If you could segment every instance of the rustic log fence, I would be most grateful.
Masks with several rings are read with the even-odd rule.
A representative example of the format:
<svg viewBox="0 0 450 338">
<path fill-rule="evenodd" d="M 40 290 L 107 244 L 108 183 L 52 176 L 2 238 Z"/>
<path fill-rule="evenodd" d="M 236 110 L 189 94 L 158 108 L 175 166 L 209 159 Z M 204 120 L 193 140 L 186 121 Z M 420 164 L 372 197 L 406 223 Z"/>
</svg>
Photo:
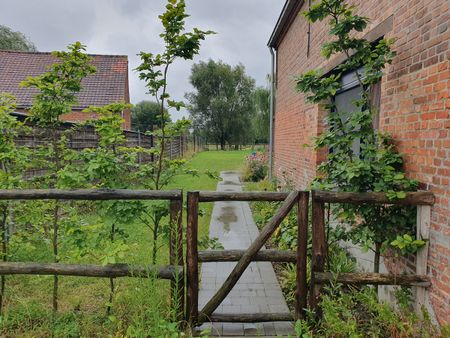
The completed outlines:
<svg viewBox="0 0 450 338">
<path fill-rule="evenodd" d="M 115 278 L 122 277 L 153 278 L 166 279 L 171 281 L 171 293 L 178 319 L 183 319 L 184 299 L 184 272 L 183 249 L 182 206 L 183 194 L 181 190 L 162 191 L 142 190 L 110 189 L 88 189 L 70 190 L 48 189 L 32 189 L 28 190 L 0 190 L 0 200 L 111 200 L 170 200 L 170 234 L 169 238 L 170 248 L 170 264 L 163 266 L 134 266 L 125 264 L 91 265 L 51 263 L 17 262 L 0 262 L 0 275 L 54 275 Z"/>
<path fill-rule="evenodd" d="M 435 199 L 433 193 L 426 191 L 413 192 L 407 193 L 405 198 L 393 200 L 389 199 L 385 193 L 368 192 L 364 193 L 344 192 L 312 191 L 312 259 L 309 304 L 310 309 L 317 309 L 320 301 L 320 292 L 323 284 L 334 281 L 346 284 L 398 285 L 405 286 L 415 286 L 417 290 L 415 301 L 416 310 L 419 311 L 425 302 L 426 290 L 432 283 L 427 275 L 428 237 L 430 221 L 430 211 Z M 327 242 L 325 226 L 325 203 L 375 204 L 385 204 L 412 205 L 417 206 L 417 238 L 425 240 L 427 244 L 417 252 L 416 269 L 416 274 L 405 275 L 373 273 L 343 273 L 336 276 L 330 273 L 324 272 L 327 252 Z"/>
<path fill-rule="evenodd" d="M 417 253 L 417 274 L 404 275 L 371 273 L 344 273 L 337 275 L 324 271 L 327 257 L 327 242 L 325 224 L 325 203 L 354 203 L 418 205 L 417 225 L 418 229 L 418 238 L 427 239 L 430 211 L 430 207 L 434 202 L 433 193 L 423 191 L 407 193 L 405 199 L 391 200 L 383 193 L 351 193 L 312 191 L 312 240 L 311 279 L 308 291 L 307 278 L 307 252 L 309 192 L 305 191 L 283 192 L 219 192 L 201 191 L 188 193 L 187 222 L 187 263 L 186 267 L 187 285 L 187 301 L 186 318 L 191 325 L 197 325 L 206 321 L 217 322 L 246 322 L 289 321 L 304 317 L 306 309 L 318 310 L 321 288 L 326 283 L 335 281 L 346 284 L 399 285 L 417 287 L 416 307 L 420 307 L 425 301 L 425 289 L 431 285 L 430 279 L 426 274 L 426 265 L 427 245 Z M 283 203 L 247 250 L 216 250 L 198 251 L 197 244 L 199 203 L 218 201 L 278 201 Z M 296 263 L 296 286 L 295 313 L 237 314 L 215 314 L 214 312 L 236 284 L 244 271 L 252 261 L 262 261 Z M 199 264 L 205 262 L 234 262 L 238 262 L 225 282 L 201 310 L 198 309 L 199 280 Z M 261 250 L 265 243 L 296 204 L 298 209 L 297 219 L 298 229 L 297 235 L 298 245 L 296 251 L 271 250 Z"/>
<path fill-rule="evenodd" d="M 181 190 L 163 191 L 140 190 L 92 189 L 66 190 L 54 189 L 31 189 L 29 190 L 0 190 L 0 200 L 168 200 L 170 204 L 170 263 L 165 266 L 133 266 L 125 264 L 97 265 L 85 265 L 53 263 L 13 262 L 0 262 L 0 275 L 54 275 L 115 278 L 120 277 L 136 277 L 141 278 L 152 277 L 171 280 L 171 299 L 176 306 L 177 320 L 186 320 L 193 326 L 207 321 L 218 322 L 245 322 L 290 321 L 304 317 L 306 309 L 317 310 L 320 300 L 321 289 L 324 284 L 333 281 L 349 284 L 396 285 L 413 286 L 417 288 L 416 299 L 416 308 L 420 309 L 425 302 L 426 290 L 431 284 L 426 268 L 428 251 L 428 244 L 417 252 L 416 274 L 403 275 L 372 273 L 344 273 L 337 275 L 324 271 L 327 257 L 327 242 L 325 224 L 325 203 L 386 204 L 417 205 L 418 209 L 417 216 L 417 238 L 428 240 L 431 207 L 434 203 L 434 194 L 424 191 L 407 193 L 405 199 L 391 200 L 384 193 L 348 193 L 317 191 L 312 191 L 312 240 L 311 279 L 308 291 L 307 278 L 307 259 L 308 215 L 310 195 L 309 191 L 277 192 L 222 192 L 196 191 L 187 193 L 186 265 L 184 268 L 182 211 L 183 207 L 183 194 Z M 263 228 L 260 233 L 247 250 L 214 250 L 198 251 L 198 229 L 199 203 L 218 201 L 275 201 L 282 202 L 278 210 Z M 236 284 L 245 270 L 254 261 L 284 262 L 296 264 L 296 278 L 295 313 L 237 314 L 214 314 L 214 312 Z M 199 286 L 199 264 L 205 262 L 238 262 L 222 286 L 199 312 L 198 306 Z M 261 249 L 266 242 L 294 207 L 297 207 L 298 243 L 296 251 Z"/>
</svg>

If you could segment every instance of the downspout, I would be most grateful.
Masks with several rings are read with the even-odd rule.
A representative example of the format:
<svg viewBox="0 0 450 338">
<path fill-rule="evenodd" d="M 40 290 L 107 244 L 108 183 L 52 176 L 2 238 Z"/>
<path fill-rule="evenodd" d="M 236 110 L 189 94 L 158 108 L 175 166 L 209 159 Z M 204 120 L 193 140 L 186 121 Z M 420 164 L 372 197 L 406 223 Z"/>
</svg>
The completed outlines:
<svg viewBox="0 0 450 338">
<path fill-rule="evenodd" d="M 273 48 L 269 45 L 269 49 L 271 56 L 271 65 L 270 88 L 270 116 L 269 129 L 270 127 L 269 134 L 269 162 L 268 164 L 269 168 L 268 172 L 269 180 L 272 180 L 273 176 L 273 120 L 274 114 L 275 92 L 275 54 Z"/>
</svg>

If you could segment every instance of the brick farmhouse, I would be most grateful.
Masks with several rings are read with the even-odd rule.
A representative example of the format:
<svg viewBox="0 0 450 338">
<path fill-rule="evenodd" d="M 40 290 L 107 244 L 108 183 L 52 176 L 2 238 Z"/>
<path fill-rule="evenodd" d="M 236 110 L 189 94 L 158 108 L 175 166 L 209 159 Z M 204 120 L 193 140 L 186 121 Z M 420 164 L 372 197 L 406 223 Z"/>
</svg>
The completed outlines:
<svg viewBox="0 0 450 338">
<path fill-rule="evenodd" d="M 429 299 L 436 317 L 441 324 L 450 323 L 450 106 L 449 93 L 450 89 L 449 46 L 450 32 L 449 25 L 450 19 L 449 2 L 445 0 L 347 0 L 357 7 L 356 12 L 370 19 L 370 24 L 364 33 L 367 39 L 374 41 L 382 37 L 397 38 L 394 47 L 397 54 L 392 64 L 388 66 L 380 84 L 375 91 L 379 101 L 379 113 L 374 122 L 375 127 L 392 134 L 400 152 L 404 154 L 405 168 L 409 176 L 420 181 L 423 189 L 431 190 L 436 195 L 436 204 L 432 207 L 429 250 L 427 271 L 432 280 Z M 275 53 L 275 103 L 273 121 L 273 157 L 272 174 L 281 180 L 288 180 L 300 188 L 306 188 L 316 174 L 316 167 L 326 157 L 326 153 L 316 151 L 312 148 L 302 146 L 312 142 L 312 138 L 319 135 L 323 130 L 324 111 L 317 105 L 306 103 L 304 95 L 296 92 L 293 77 L 312 69 L 321 68 L 326 74 L 344 60 L 341 55 L 326 61 L 320 54 L 321 45 L 329 39 L 327 22 L 310 24 L 299 13 L 308 9 L 309 1 L 297 0 L 287 0 L 268 45 Z M 336 94 L 335 103 L 346 108 L 355 97 L 351 73 L 347 78 L 342 78 L 347 91 Z"/>
<path fill-rule="evenodd" d="M 95 118 L 95 114 L 84 113 L 83 110 L 90 106 L 101 106 L 112 103 L 119 102 L 129 103 L 128 64 L 128 60 L 127 56 L 117 55 L 90 55 L 92 58 L 92 63 L 97 69 L 96 73 L 87 77 L 82 80 L 82 90 L 77 94 L 78 104 L 74 106 L 72 112 L 62 116 L 62 120 L 70 122 L 77 122 L 84 121 L 88 119 Z M 30 76 L 37 76 L 45 72 L 50 65 L 57 62 L 57 58 L 50 53 L 44 52 L 24 52 L 0 50 L 0 92 L 12 93 L 17 98 L 17 112 L 25 113 L 27 109 L 31 107 L 36 90 L 33 88 L 20 87 L 20 83 Z M 124 121 L 123 129 L 127 130 L 131 130 L 131 114 L 130 109 L 122 112 Z"/>
</svg>

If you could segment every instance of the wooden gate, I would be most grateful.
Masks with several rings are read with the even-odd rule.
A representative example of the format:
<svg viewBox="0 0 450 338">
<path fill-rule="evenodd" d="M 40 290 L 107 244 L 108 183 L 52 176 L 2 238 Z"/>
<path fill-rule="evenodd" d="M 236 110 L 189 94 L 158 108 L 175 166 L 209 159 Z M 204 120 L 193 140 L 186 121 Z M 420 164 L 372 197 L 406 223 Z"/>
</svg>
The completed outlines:
<svg viewBox="0 0 450 338">
<path fill-rule="evenodd" d="M 303 191 L 295 191 L 290 193 L 276 192 L 188 192 L 187 197 L 187 270 L 187 319 L 191 325 L 201 324 L 206 321 L 221 322 L 254 322 L 277 321 L 291 321 L 295 318 L 302 318 L 307 304 L 307 282 L 306 278 L 308 218 L 308 208 L 309 192 Z M 213 313 L 230 292 L 252 261 L 272 261 L 297 263 L 296 308 L 294 317 L 290 313 L 242 314 L 226 314 L 214 315 Z M 265 226 L 247 250 L 238 250 L 208 251 L 198 252 L 198 207 L 200 202 L 215 202 L 218 201 L 283 201 L 277 212 Z M 198 306 L 199 283 L 198 264 L 202 262 L 218 262 L 220 261 L 237 261 L 236 265 L 224 283 L 215 294 L 199 312 Z M 260 250 L 296 204 L 298 208 L 298 244 L 297 251 Z"/>
</svg>

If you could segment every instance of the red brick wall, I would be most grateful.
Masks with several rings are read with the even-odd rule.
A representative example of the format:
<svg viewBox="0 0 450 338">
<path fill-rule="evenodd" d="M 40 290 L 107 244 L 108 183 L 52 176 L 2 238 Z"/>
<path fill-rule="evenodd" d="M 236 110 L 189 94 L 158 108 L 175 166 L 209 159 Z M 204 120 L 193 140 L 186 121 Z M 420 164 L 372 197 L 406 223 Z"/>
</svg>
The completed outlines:
<svg viewBox="0 0 450 338">
<path fill-rule="evenodd" d="M 73 122 L 80 122 L 85 121 L 89 119 L 94 119 L 98 116 L 97 115 L 92 113 L 87 113 L 80 111 L 72 111 L 71 113 L 65 114 L 60 118 L 64 121 Z M 124 118 L 123 129 L 126 130 L 131 130 L 131 113 L 129 109 L 123 112 L 123 120 Z"/>
<path fill-rule="evenodd" d="M 430 295 L 437 317 L 442 324 L 450 322 L 450 135 L 450 102 L 448 98 L 450 89 L 449 47 L 450 33 L 450 15 L 448 0 L 400 0 L 396 1 L 382 0 L 348 0 L 358 6 L 358 12 L 372 20 L 367 32 L 371 31 L 392 14 L 393 20 L 392 30 L 386 36 L 397 38 L 394 48 L 398 53 L 382 80 L 382 92 L 380 118 L 380 129 L 390 132 L 396 140 L 400 151 L 405 155 L 406 169 L 410 176 L 419 180 L 435 193 L 438 201 L 432 210 L 429 269 L 433 284 Z M 279 179 L 293 182 L 298 188 L 306 188 L 316 173 L 316 166 L 322 158 L 313 149 L 302 146 L 311 143 L 312 137 L 317 136 L 322 130 L 323 115 L 317 106 L 305 103 L 304 96 L 295 91 L 294 76 L 313 68 L 329 66 L 334 60 L 325 60 L 320 54 L 320 46 L 328 38 L 326 23 L 311 24 L 310 56 L 306 56 L 308 24 L 302 16 L 297 16 L 277 48 L 277 88 L 274 133 L 274 173 Z"/>
<path fill-rule="evenodd" d="M 70 113 L 62 115 L 61 118 L 62 121 L 73 122 L 81 122 L 85 121 L 89 119 L 94 119 L 98 116 L 97 115 L 93 113 L 86 113 L 81 111 L 77 111 L 75 110 Z M 128 109 L 123 112 L 123 120 L 124 118 L 123 129 L 126 130 L 131 130 L 131 111 L 132 110 Z M 26 113 L 26 110 L 22 109 L 16 109 L 16 111 Z"/>
</svg>

